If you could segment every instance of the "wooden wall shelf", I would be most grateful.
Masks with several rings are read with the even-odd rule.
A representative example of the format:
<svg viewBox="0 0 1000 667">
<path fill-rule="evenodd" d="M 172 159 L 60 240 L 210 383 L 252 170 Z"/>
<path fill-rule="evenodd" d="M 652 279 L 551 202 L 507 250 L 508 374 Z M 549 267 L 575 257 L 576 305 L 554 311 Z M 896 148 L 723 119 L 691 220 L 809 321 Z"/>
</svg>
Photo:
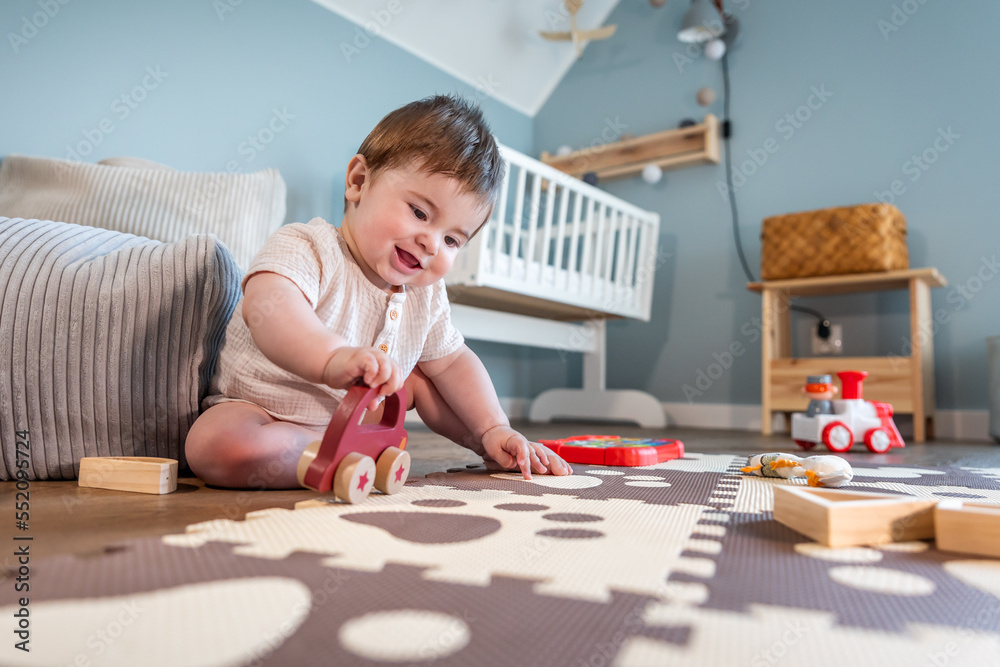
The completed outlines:
<svg viewBox="0 0 1000 667">
<path fill-rule="evenodd" d="M 611 143 L 598 147 L 582 149 L 564 156 L 557 156 L 543 151 L 540 161 L 575 177 L 582 178 L 584 174 L 592 172 L 597 175 L 599 182 L 634 176 L 640 173 L 645 166 L 652 164 L 660 166 L 663 170 L 708 163 L 720 163 L 718 118 L 708 113 L 702 123 L 682 128 L 669 130 Z"/>
</svg>

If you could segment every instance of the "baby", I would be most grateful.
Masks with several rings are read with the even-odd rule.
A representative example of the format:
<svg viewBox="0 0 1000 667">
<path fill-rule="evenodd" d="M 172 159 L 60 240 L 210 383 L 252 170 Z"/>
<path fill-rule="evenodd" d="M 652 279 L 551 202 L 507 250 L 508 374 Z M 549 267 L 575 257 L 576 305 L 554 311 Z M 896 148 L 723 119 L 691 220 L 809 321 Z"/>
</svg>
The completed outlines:
<svg viewBox="0 0 1000 667">
<path fill-rule="evenodd" d="M 234 312 L 203 409 L 186 438 L 186 457 L 193 471 L 207 483 L 228 487 L 295 488 L 298 458 L 309 444 L 320 439 L 348 387 L 357 381 L 379 388 L 379 397 L 368 406 L 367 422 L 380 419 L 382 398 L 405 386 L 409 403 L 432 430 L 481 455 L 491 468 L 519 469 L 527 480 L 532 472 L 571 475 L 572 468 L 548 448 L 528 440 L 509 425 L 486 370 L 452 324 L 444 280 L 458 253 L 490 219 L 503 177 L 503 165 L 497 145 L 478 108 L 451 97 L 435 96 L 401 107 L 382 118 L 347 165 L 344 218 L 339 229 L 320 219 L 283 226 L 268 240 L 252 262 L 242 282 L 243 299 Z"/>
</svg>

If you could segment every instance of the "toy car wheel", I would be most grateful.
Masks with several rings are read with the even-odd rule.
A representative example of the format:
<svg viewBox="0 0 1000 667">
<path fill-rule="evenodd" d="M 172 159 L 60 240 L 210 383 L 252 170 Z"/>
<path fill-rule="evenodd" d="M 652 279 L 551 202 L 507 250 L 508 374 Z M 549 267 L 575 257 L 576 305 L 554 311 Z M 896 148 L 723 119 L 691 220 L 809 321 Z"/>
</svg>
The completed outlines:
<svg viewBox="0 0 1000 667">
<path fill-rule="evenodd" d="M 335 473 L 333 489 L 336 497 L 350 504 L 358 504 L 367 498 L 373 487 L 376 469 L 375 461 L 370 457 L 356 452 L 351 452 L 344 457 L 339 464 Z"/>
<path fill-rule="evenodd" d="M 815 447 L 816 443 L 812 441 L 800 440 L 794 440 L 795 443 L 800 447 L 805 450 L 810 450 Z"/>
<path fill-rule="evenodd" d="M 871 429 L 866 433 L 864 442 L 867 448 L 874 453 L 884 453 L 890 449 L 891 445 L 891 440 L 889 434 L 884 428 L 879 427 Z"/>
<path fill-rule="evenodd" d="M 835 421 L 830 423 L 823 429 L 822 436 L 822 441 L 830 451 L 837 452 L 845 452 L 850 449 L 853 444 L 854 438 L 851 429 L 844 423 L 840 421 Z"/>
<path fill-rule="evenodd" d="M 396 447 L 388 447 L 379 457 L 377 463 L 374 484 L 375 488 L 386 494 L 394 494 L 401 490 L 407 479 L 411 465 L 411 459 L 409 453 Z"/>
<path fill-rule="evenodd" d="M 305 480 L 305 476 L 311 463 L 316 457 L 319 451 L 321 445 L 321 441 L 316 441 L 307 446 L 300 457 L 297 466 L 297 479 L 300 485 L 307 488 L 311 488 L 306 485 Z"/>
</svg>

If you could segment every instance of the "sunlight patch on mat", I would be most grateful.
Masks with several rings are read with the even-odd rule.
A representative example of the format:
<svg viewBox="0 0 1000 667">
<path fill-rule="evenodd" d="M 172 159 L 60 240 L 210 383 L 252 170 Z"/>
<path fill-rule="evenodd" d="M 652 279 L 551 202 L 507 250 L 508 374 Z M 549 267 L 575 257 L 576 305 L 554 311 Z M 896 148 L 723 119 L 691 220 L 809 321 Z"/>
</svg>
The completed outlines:
<svg viewBox="0 0 1000 667">
<path fill-rule="evenodd" d="M 0 646 L 0 664 L 12 667 L 29 667 L 55 665 L 89 665 L 93 667 L 136 667 L 136 656 L 142 656 L 142 667 L 210 667 L 248 664 L 270 654 L 298 629 L 307 616 L 311 603 L 311 593 L 299 580 L 283 577 L 254 577 L 197 584 L 120 596 L 75 600 L 31 602 L 31 652 L 26 654 L 13 648 L 13 641 L 5 640 Z M 14 606 L 0 607 L 0 617 L 13 619 Z"/>
<path fill-rule="evenodd" d="M 983 476 L 984 477 L 992 479 L 1000 480 L 1000 469 L 992 468 L 968 467 L 963 467 L 962 470 L 966 470 Z"/>
<path fill-rule="evenodd" d="M 981 590 L 999 599 L 993 613 L 1000 613 L 1000 560 L 977 560 L 971 559 L 950 561 L 943 564 L 945 571 L 972 587 Z"/>
<path fill-rule="evenodd" d="M 950 667 L 980 667 L 995 663 L 995 656 L 1000 654 L 1000 638 L 992 634 L 914 623 L 898 634 L 872 632 L 870 628 L 841 625 L 833 613 L 796 608 L 792 609 L 770 605 L 752 605 L 745 614 L 682 604 L 650 604 L 642 616 L 648 624 L 667 625 L 686 623 L 696 628 L 686 645 L 680 646 L 641 636 L 628 637 L 615 658 L 614 665 L 670 665 L 674 667 L 702 667 L 706 665 L 736 665 L 778 667 L 805 665 L 812 667 L 882 667 L 886 665 L 946 665 Z M 943 653 L 950 646 L 951 656 Z"/>
<path fill-rule="evenodd" d="M 739 484 L 736 495 L 732 500 L 732 511 L 737 512 L 754 514 L 773 510 L 773 484 L 789 485 L 789 481 L 745 475 L 738 478 Z"/>
<path fill-rule="evenodd" d="M 469 644 L 471 637 L 470 627 L 460 617 L 428 610 L 403 609 L 390 611 L 369 613 L 349 620 L 341 626 L 338 637 L 342 646 L 360 657 L 378 661 L 414 663 L 438 659 L 454 654 Z"/>
<path fill-rule="evenodd" d="M 880 567 L 844 566 L 831 568 L 828 573 L 833 580 L 840 584 L 861 590 L 878 593 L 905 596 L 921 596 L 933 594 L 936 589 L 934 582 L 922 576 L 903 571 Z"/>
<path fill-rule="evenodd" d="M 929 542 L 919 541 L 910 541 L 906 542 L 897 542 L 879 545 L 874 545 L 873 548 L 883 551 L 902 553 L 921 553 L 927 551 L 930 547 Z"/>
<path fill-rule="evenodd" d="M 926 475 L 945 475 L 944 471 L 923 468 L 919 469 L 915 468 L 895 467 L 890 468 L 886 467 L 873 468 L 857 467 L 853 467 L 854 477 L 899 478 L 899 479 L 910 478 L 919 478 Z"/>
<path fill-rule="evenodd" d="M 599 478 L 576 474 L 564 476 L 540 475 L 533 475 L 532 480 L 524 480 L 520 473 L 495 473 L 490 476 L 496 479 L 522 482 L 526 484 L 533 484 L 544 487 L 564 489 L 579 489 L 597 487 L 604 482 Z"/>
<path fill-rule="evenodd" d="M 821 560 L 826 561 L 849 563 L 874 563 L 883 560 L 883 554 L 874 549 L 863 547 L 832 548 L 813 542 L 802 542 L 796 544 L 794 548 L 796 553 Z"/>
<path fill-rule="evenodd" d="M 852 484 L 852 489 L 865 492 L 879 492 L 887 490 L 927 499 L 938 500 L 949 497 L 967 498 L 972 497 L 985 502 L 1000 503 L 1000 485 L 995 489 L 970 488 L 947 485 L 926 485 L 910 484 L 888 481 L 858 483 L 856 479 Z"/>
<path fill-rule="evenodd" d="M 729 455 L 706 454 L 686 452 L 684 457 L 649 466 L 639 468 L 635 470 L 666 469 L 690 472 L 706 472 L 725 473 L 735 459 L 745 460 L 745 457 L 736 457 Z"/>
<path fill-rule="evenodd" d="M 685 544 L 684 550 L 687 551 L 701 553 L 711 555 L 716 555 L 721 553 L 722 549 L 722 543 L 717 540 L 691 538 Z"/>
</svg>

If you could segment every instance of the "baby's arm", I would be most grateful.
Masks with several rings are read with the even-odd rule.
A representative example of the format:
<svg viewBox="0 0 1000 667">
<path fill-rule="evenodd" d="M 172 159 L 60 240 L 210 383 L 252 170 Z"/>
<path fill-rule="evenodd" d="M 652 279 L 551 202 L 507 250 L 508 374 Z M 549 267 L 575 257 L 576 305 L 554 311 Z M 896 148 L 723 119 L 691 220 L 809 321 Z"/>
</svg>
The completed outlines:
<svg viewBox="0 0 1000 667">
<path fill-rule="evenodd" d="M 350 347 L 345 339 L 325 327 L 301 291 L 291 280 L 273 272 L 261 272 L 251 276 L 245 284 L 242 314 L 254 341 L 266 357 L 280 367 L 310 382 L 327 385 L 336 388 L 347 388 L 359 377 L 370 386 L 382 385 L 380 396 L 391 395 L 404 384 L 399 369 L 387 355 L 374 348 Z"/>
<path fill-rule="evenodd" d="M 504 469 L 519 468 L 526 480 L 531 478 L 531 471 L 561 475 L 572 474 L 572 468 L 553 452 L 539 443 L 531 442 L 511 427 L 501 407 L 489 375 L 478 356 L 463 344 L 457 351 L 443 358 L 419 364 L 420 368 L 450 407 L 485 450 L 484 458 L 490 459 Z"/>
</svg>

